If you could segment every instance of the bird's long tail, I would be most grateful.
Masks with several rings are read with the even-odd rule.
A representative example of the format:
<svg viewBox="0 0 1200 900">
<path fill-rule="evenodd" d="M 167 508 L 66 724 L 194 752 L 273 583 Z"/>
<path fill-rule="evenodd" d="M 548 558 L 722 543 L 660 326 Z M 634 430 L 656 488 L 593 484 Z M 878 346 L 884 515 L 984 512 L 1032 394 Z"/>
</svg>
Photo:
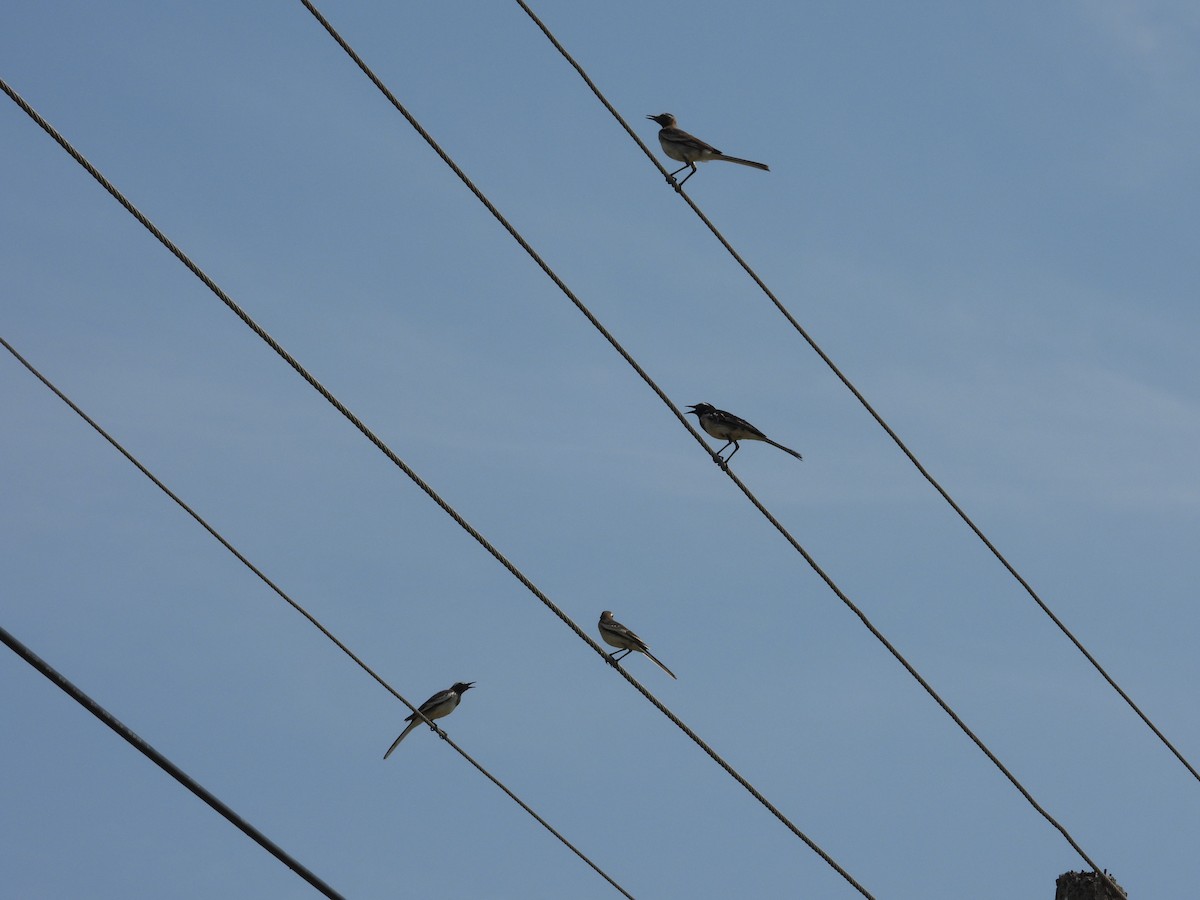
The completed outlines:
<svg viewBox="0 0 1200 900">
<path fill-rule="evenodd" d="M 717 158 L 723 161 L 726 161 L 766 171 L 770 171 L 768 165 L 757 162 L 720 154 Z"/>
<path fill-rule="evenodd" d="M 677 676 L 651 653 L 648 649 L 644 649 L 642 652 L 653 662 L 674 679 L 677 680 Z"/>
<path fill-rule="evenodd" d="M 396 739 L 384 755 L 385 761 L 397 747 L 402 740 L 423 720 L 415 718 Z"/>
<path fill-rule="evenodd" d="M 802 460 L 803 458 L 801 454 L 768 438 L 763 438 L 773 446 L 793 456 L 798 459 Z"/>
</svg>

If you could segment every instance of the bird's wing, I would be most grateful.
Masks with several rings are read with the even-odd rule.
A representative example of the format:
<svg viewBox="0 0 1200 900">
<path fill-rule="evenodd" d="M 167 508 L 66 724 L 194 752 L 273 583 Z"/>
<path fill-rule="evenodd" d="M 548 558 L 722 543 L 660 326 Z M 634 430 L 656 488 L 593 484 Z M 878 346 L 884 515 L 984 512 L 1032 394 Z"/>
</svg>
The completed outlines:
<svg viewBox="0 0 1200 900">
<path fill-rule="evenodd" d="M 426 715 L 455 696 L 454 691 L 447 689 L 437 693 L 424 702 L 420 707 L 420 711 Z"/>
<path fill-rule="evenodd" d="M 717 410 L 716 413 L 721 419 L 723 423 L 730 427 L 742 430 L 761 439 L 766 439 L 766 436 L 760 430 L 750 423 L 743 419 L 731 413 L 721 410 Z"/>
<path fill-rule="evenodd" d="M 632 645 L 635 649 L 644 650 L 646 646 L 644 642 L 635 632 L 614 620 L 604 625 L 610 632 L 628 645 Z"/>
<path fill-rule="evenodd" d="M 720 155 L 721 152 L 711 145 L 689 133 L 677 128 L 664 130 L 663 138 L 669 142 L 691 150 L 712 153 Z"/>
</svg>

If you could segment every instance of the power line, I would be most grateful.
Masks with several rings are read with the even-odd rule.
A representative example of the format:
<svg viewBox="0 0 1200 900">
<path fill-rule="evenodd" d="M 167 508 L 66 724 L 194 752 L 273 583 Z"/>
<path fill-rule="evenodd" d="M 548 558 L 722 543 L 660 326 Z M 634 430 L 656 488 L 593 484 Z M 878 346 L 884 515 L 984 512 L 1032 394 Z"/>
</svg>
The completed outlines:
<svg viewBox="0 0 1200 900">
<path fill-rule="evenodd" d="M 529 590 L 597 653 L 607 661 L 607 653 L 493 545 L 455 510 L 351 411 L 343 404 L 243 310 L 203 271 L 61 135 L 1 78 L 0 88 L 73 158 L 234 313 L 395 465 Z M 721 757 L 717 752 L 624 669 L 616 667 L 623 677 L 681 730 L 782 823 L 866 897 L 873 897 L 847 871 L 797 827 L 756 788 Z M 694 431 L 693 436 L 704 446 Z"/>
<path fill-rule="evenodd" d="M 72 145 L 1 78 L 0 88 L 76 161 L 240 319 L 396 466 L 550 610 L 607 662 L 607 653 L 491 543 L 471 525 L 372 431 L 239 306 L 195 263 L 139 210 Z M 868 899 L 873 897 L 849 873 L 802 831 L 696 733 L 672 712 L 623 668 L 615 667 L 627 681 L 668 718 L 783 824 Z M 680 417 L 680 421 L 688 428 L 688 423 Z M 698 435 L 693 433 L 699 443 L 703 444 Z M 627 356 L 632 366 L 637 364 Z"/>
<path fill-rule="evenodd" d="M 530 256 L 657 394 L 702 447 L 709 453 L 707 446 L 657 385 L 515 229 L 409 112 L 309 0 L 300 1 L 344 51 L 495 217 Z M 680 719 L 623 668 L 616 667 L 625 679 L 700 747 L 780 821 L 864 896 L 873 896 L 829 855 L 793 823 Z M 548 608 L 600 655 L 608 659 L 606 652 L 489 542 L 377 439 L 360 423 L 359 428 L 461 526 Z M 347 409 L 343 414 L 351 416 Z"/>
<path fill-rule="evenodd" d="M 230 807 L 193 779 L 74 684 L 43 660 L 0 625 L 0 641 L 131 745 L 236 827 L 287 866 L 319 892 L 332 900 L 344 900 L 343 896 L 240 816 Z"/>
<path fill-rule="evenodd" d="M 32 119 L 74 159 L 115 199 L 240 319 L 408 477 L 546 606 L 607 662 L 607 653 L 491 543 L 455 510 L 351 411 L 343 404 L 243 310 L 196 264 L 136 207 L 47 121 L 1 78 L 0 88 Z M 827 853 L 815 843 L 697 734 L 625 670 L 616 668 L 627 681 L 668 718 L 782 823 L 864 896 L 873 900 L 873 896 Z M 481 767 L 451 742 L 462 755 L 483 771 Z M 499 782 L 494 782 L 517 800 Z"/>
<path fill-rule="evenodd" d="M 677 192 L 733 258 L 750 277 L 795 330 L 858 401 L 919 472 L 1018 583 L 1044 613 L 1188 771 L 1200 782 L 1200 773 L 1153 722 L 1077 638 L 1027 581 L 927 469 L 882 416 L 770 289 L 691 198 L 677 186 Z M 584 69 L 568 52 L 549 29 L 523 0 L 515 0 L 518 4 L 564 58 L 576 71 L 599 100 L 665 177 L 668 172 L 596 85 Z"/>
<path fill-rule="evenodd" d="M 417 484 L 565 623 L 601 655 L 605 652 L 422 480 L 238 306 L 48 124 L 1 80 L 0 86 L 125 207 L 271 347 Z M 395 106 L 511 234 L 659 396 L 704 449 L 711 454 L 709 448 L 660 389 L 540 257 L 415 120 L 308 0 L 301 1 Z M 1047 821 L 1055 827 L 1089 865 L 1100 871 L 1074 839 L 1033 797 L 877 629 L 736 476 L 727 470 L 732 480 L 845 603 L 898 660 Z M 626 679 L 711 756 L 788 827 L 865 896 L 871 895 L 722 759 L 692 731 L 623 669 L 618 669 Z"/>
<path fill-rule="evenodd" d="M 435 730 L 453 749 L 569 849 L 624 896 L 633 900 L 632 895 L 568 840 L 503 783 L 460 747 L 440 728 L 403 696 L 306 609 L 300 605 L 145 466 L 4 339 L 0 336 L 0 344 L 46 387 L 52 392 L 130 462 L 157 487 L 190 516 L 227 550 L 276 594 L 309 622 L 379 684 Z"/>
<path fill-rule="evenodd" d="M 662 390 L 500 212 L 404 106 L 309 0 L 300 0 L 343 50 L 469 189 L 576 307 L 620 354 L 658 396 L 709 455 L 716 456 Z M 838 597 L 848 607 L 1013 785 L 1039 814 L 1061 834 L 1078 854 L 1097 872 L 1101 871 L 1064 827 L 1040 805 L 1028 791 L 905 658 L 870 621 L 865 614 L 836 584 L 814 559 L 726 465 L 723 470 Z"/>
</svg>

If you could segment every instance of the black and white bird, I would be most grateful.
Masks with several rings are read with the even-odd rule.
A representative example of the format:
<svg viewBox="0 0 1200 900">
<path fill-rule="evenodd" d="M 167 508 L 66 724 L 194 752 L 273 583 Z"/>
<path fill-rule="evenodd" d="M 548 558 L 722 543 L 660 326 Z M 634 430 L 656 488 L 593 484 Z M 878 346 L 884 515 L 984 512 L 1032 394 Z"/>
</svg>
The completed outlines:
<svg viewBox="0 0 1200 900">
<path fill-rule="evenodd" d="M 653 655 L 644 641 L 634 632 L 614 619 L 612 611 L 603 611 L 600 618 L 598 627 L 603 640 L 609 645 L 626 651 L 619 658 L 615 652 L 608 655 L 609 660 L 615 664 L 620 659 L 635 651 L 642 653 L 674 679 L 678 680 L 672 671 Z"/>
<path fill-rule="evenodd" d="M 697 170 L 696 163 L 717 160 L 724 161 L 768 171 L 769 167 L 762 163 L 726 155 L 711 145 L 677 127 L 675 116 L 669 113 L 646 116 L 661 126 L 658 137 L 664 153 L 670 158 L 686 164 L 668 175 L 669 180 L 684 169 L 690 167 L 691 171 L 676 187 L 681 187 Z"/>
<path fill-rule="evenodd" d="M 769 438 L 754 426 L 741 418 L 723 410 L 718 409 L 707 403 L 701 403 L 690 406 L 687 412 L 696 415 L 703 430 L 711 436 L 728 442 L 718 450 L 716 456 L 722 465 L 726 465 L 739 448 L 739 440 L 756 440 L 768 443 L 799 459 L 803 458 L 801 454 Z M 721 453 L 732 444 L 735 449 L 725 458 L 721 458 Z"/>
<path fill-rule="evenodd" d="M 472 688 L 474 683 L 456 682 L 452 687 L 434 694 L 419 707 L 419 712 L 430 720 L 434 720 L 447 716 L 456 709 L 460 702 L 463 693 Z M 416 713 L 412 713 L 404 720 L 410 723 L 401 734 L 395 740 L 384 755 L 386 760 L 405 737 L 420 724 L 425 721 Z M 431 729 L 437 730 L 430 724 Z"/>
</svg>

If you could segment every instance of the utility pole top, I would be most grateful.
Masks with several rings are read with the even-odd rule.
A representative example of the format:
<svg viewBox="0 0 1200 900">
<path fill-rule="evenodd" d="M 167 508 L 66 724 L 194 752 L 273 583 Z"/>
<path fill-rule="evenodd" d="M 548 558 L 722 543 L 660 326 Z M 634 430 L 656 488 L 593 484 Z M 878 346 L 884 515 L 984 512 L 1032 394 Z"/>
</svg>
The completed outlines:
<svg viewBox="0 0 1200 900">
<path fill-rule="evenodd" d="M 1119 893 L 1113 891 L 1105 879 L 1106 875 L 1115 885 L 1116 879 L 1105 871 L 1105 876 L 1093 871 L 1081 871 L 1079 872 L 1067 872 L 1059 876 L 1056 882 L 1055 900 L 1127 900 L 1128 894 L 1118 886 Z"/>
</svg>

